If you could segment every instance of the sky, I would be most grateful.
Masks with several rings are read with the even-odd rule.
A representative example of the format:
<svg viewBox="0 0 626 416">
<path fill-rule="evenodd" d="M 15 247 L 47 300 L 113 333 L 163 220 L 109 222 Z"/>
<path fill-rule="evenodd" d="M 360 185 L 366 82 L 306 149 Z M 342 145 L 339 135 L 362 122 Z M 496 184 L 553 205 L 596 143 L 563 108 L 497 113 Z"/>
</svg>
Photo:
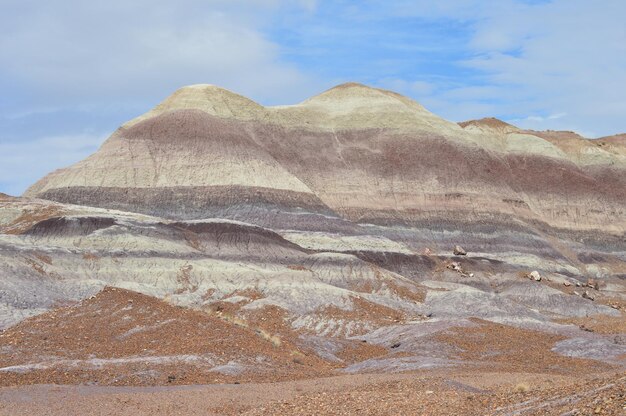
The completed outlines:
<svg viewBox="0 0 626 416">
<path fill-rule="evenodd" d="M 353 81 L 397 91 L 417 101 L 439 116 L 455 121 L 494 116 L 523 128 L 572 130 L 591 138 L 626 132 L 626 0 L 395 0 L 373 1 L 275 0 L 111 0 L 100 2 L 76 0 L 0 0 L 0 192 L 17 195 L 45 174 L 78 161 L 95 151 L 119 125 L 149 110 L 181 86 L 200 83 L 220 85 L 265 105 L 294 104 L 342 82 Z"/>
</svg>

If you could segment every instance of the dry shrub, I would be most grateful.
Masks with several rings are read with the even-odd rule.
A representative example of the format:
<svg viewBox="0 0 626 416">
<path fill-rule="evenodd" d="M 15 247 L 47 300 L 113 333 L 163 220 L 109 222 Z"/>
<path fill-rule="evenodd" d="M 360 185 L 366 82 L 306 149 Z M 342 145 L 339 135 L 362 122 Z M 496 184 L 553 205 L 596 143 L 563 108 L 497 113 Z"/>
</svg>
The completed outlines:
<svg viewBox="0 0 626 416">
<path fill-rule="evenodd" d="M 257 328 L 259 329 L 256 329 L 257 334 L 262 338 L 270 342 L 276 347 L 280 347 L 282 343 L 281 338 L 277 335 L 273 335 L 261 328 Z"/>
<path fill-rule="evenodd" d="M 525 382 L 520 382 L 515 385 L 513 389 L 515 393 L 526 393 L 530 391 L 530 389 L 531 389 L 529 384 Z"/>
<path fill-rule="evenodd" d="M 240 327 L 247 328 L 249 327 L 248 323 L 244 320 L 235 315 L 227 314 L 229 313 L 219 314 L 218 312 L 217 316 L 225 321 L 233 324 Z"/>
</svg>

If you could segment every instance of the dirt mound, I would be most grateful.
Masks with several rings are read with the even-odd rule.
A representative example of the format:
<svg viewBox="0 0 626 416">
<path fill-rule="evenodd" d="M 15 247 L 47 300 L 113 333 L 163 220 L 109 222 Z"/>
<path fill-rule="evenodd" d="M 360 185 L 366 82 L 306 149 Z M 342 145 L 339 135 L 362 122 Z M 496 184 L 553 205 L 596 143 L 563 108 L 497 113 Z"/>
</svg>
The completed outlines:
<svg viewBox="0 0 626 416">
<path fill-rule="evenodd" d="M 489 117 L 476 120 L 470 120 L 457 123 L 464 128 L 471 125 L 476 126 L 484 126 L 489 127 L 495 129 L 513 129 L 518 130 L 515 126 L 493 117 Z"/>
<path fill-rule="evenodd" d="M 248 245 L 255 244 L 268 246 L 273 245 L 279 246 L 290 250 L 304 252 L 306 251 L 296 244 L 292 243 L 273 231 L 260 227 L 242 223 L 232 223 L 221 221 L 217 222 L 176 222 L 169 225 L 172 227 L 185 230 L 195 234 L 197 238 L 208 239 L 219 244 L 225 244 L 236 245 L 244 242 Z"/>
<path fill-rule="evenodd" d="M 518 328 L 473 318 L 470 320 L 480 325 L 473 327 L 464 327 L 454 328 L 436 336 L 435 339 L 453 346 L 457 349 L 459 358 L 468 362 L 479 363 L 486 370 L 512 372 L 537 372 L 567 374 L 575 374 L 581 371 L 590 372 L 606 371 L 611 370 L 611 366 L 590 360 L 567 357 L 558 354 L 552 350 L 556 343 L 566 338 L 558 335 Z"/>
<path fill-rule="evenodd" d="M 533 135 L 539 137 L 554 143 L 559 143 L 559 141 L 576 140 L 582 140 L 586 138 L 572 131 L 548 130 L 543 131 L 529 130 L 524 130 L 523 133 Z"/>
<path fill-rule="evenodd" d="M 116 223 L 115 219 L 106 217 L 77 217 L 73 218 L 61 217 L 53 217 L 41 221 L 35 224 L 23 234 L 40 236 L 45 235 L 73 235 L 86 236 L 96 231 L 114 226 Z"/>
<path fill-rule="evenodd" d="M 597 139 L 604 142 L 609 143 L 626 145 L 626 133 L 620 133 L 622 134 L 618 134 L 604 137 Z"/>
<path fill-rule="evenodd" d="M 101 293 L 76 305 L 55 310 L 24 321 L 0 334 L 0 383 L 4 385 L 46 383 L 64 384 L 71 383 L 86 383 L 124 385 L 162 384 L 167 383 L 184 384 L 211 383 L 229 381 L 272 380 L 307 377 L 330 373 L 330 367 L 322 360 L 271 334 L 246 327 L 244 323 L 236 324 L 202 312 L 173 306 L 149 296 L 118 288 L 105 288 Z"/>
</svg>

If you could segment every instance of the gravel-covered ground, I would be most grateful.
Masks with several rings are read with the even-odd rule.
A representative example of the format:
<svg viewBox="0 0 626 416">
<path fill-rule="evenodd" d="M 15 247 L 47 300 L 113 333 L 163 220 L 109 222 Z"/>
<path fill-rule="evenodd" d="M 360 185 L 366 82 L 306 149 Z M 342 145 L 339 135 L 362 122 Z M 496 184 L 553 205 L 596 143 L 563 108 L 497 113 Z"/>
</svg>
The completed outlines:
<svg viewBox="0 0 626 416">
<path fill-rule="evenodd" d="M 351 375 L 277 383 L 228 385 L 153 387 L 54 386 L 50 385 L 7 387 L 0 389 L 0 415 L 62 416 L 97 415 L 143 416 L 153 415 L 377 415 L 623 415 L 626 411 L 626 379 L 622 374 L 610 373 L 590 377 L 558 376 L 527 373 L 488 373 L 430 371 L 410 374 Z"/>
<path fill-rule="evenodd" d="M 0 411 L 0 415 L 237 415 L 554 415 L 622 415 L 626 410 L 623 344 L 623 319 L 595 317 L 575 319 L 570 329 L 595 337 L 604 334 L 610 342 L 601 345 L 597 356 L 574 354 L 568 356 L 557 352 L 556 346 L 568 339 L 565 335 L 506 325 L 475 318 L 454 322 L 424 320 L 412 323 L 399 322 L 365 337 L 326 339 L 307 336 L 286 325 L 279 307 L 256 312 L 251 320 L 235 320 L 223 312 L 205 312 L 174 306 L 149 296 L 122 289 L 110 288 L 87 300 L 33 317 L 0 333 Z"/>
</svg>

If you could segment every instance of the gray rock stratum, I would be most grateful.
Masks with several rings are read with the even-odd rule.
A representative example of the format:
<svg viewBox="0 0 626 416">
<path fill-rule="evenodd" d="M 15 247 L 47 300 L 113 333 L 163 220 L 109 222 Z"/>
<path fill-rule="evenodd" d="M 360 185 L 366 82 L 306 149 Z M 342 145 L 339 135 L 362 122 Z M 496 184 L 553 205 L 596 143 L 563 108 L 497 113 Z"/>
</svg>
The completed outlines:
<svg viewBox="0 0 626 416">
<path fill-rule="evenodd" d="M 180 89 L 148 113 L 124 124 L 91 156 L 75 165 L 53 172 L 30 187 L 23 197 L 0 196 L 0 328 L 7 328 L 31 316 L 96 295 L 107 285 L 138 292 L 181 306 L 195 308 L 228 320 L 271 330 L 328 361 L 348 365 L 348 371 L 401 370 L 457 364 L 452 347 L 444 347 L 432 337 L 451 328 L 476 327 L 476 319 L 559 335 L 559 354 L 598 359 L 614 365 L 624 365 L 626 336 L 586 331 L 571 323 L 598 314 L 623 324 L 626 299 L 626 140 L 622 134 L 592 141 L 570 132 L 530 132 L 492 118 L 456 124 L 439 118 L 414 101 L 393 92 L 346 83 L 294 106 L 266 107 L 216 86 L 196 85 Z M 358 363 L 341 352 L 356 340 L 395 350 L 403 356 L 366 356 Z M 468 252 L 462 256 L 452 255 L 456 245 Z M 536 270 L 540 282 L 526 277 Z M 583 288 L 589 278 L 599 284 Z M 11 368 L 21 368 L 13 358 Z M 592 291 L 592 300 L 581 295 Z"/>
</svg>

